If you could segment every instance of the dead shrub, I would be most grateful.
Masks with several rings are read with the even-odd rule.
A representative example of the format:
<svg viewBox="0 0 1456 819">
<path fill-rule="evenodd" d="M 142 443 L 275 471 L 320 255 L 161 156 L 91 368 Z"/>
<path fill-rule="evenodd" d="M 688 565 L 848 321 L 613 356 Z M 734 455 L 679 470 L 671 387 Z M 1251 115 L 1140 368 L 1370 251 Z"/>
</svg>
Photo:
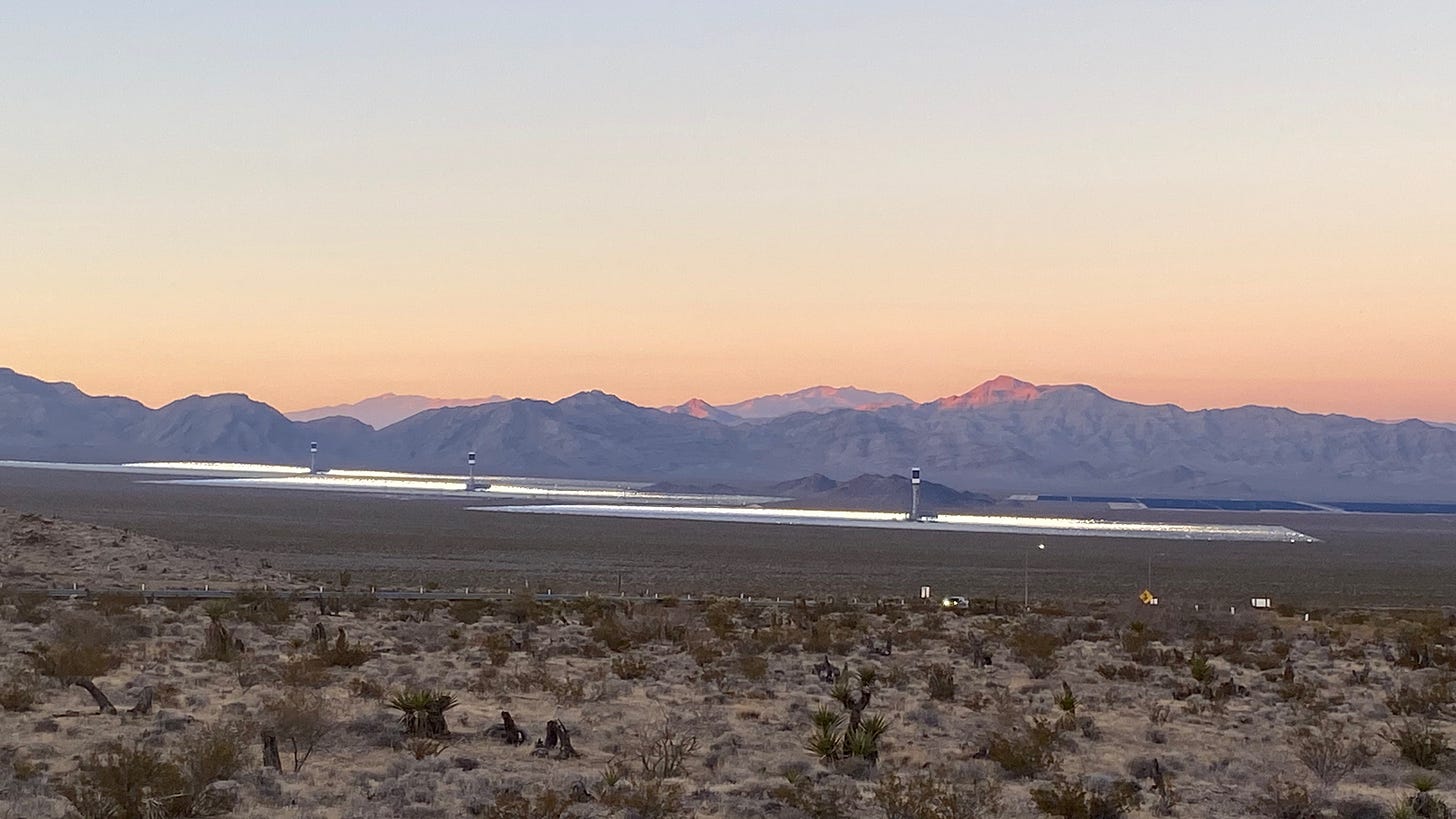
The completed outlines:
<svg viewBox="0 0 1456 819">
<path fill-rule="evenodd" d="M 318 742 L 333 730 L 334 724 L 332 713 L 321 695 L 313 691 L 292 688 L 279 697 L 265 700 L 263 704 L 260 727 L 263 733 L 289 743 L 292 752 L 294 773 L 299 772 L 310 756 Z"/>
<path fill-rule="evenodd" d="M 932 771 L 922 771 L 903 777 L 893 772 L 882 775 L 874 788 L 872 800 L 884 812 L 887 819 L 973 819 L 996 815 L 1002 810 L 1000 782 L 987 778 L 972 778 L 968 780 Z"/>
<path fill-rule="evenodd" d="M 1326 725 L 1306 731 L 1299 736 L 1294 743 L 1297 756 L 1325 787 L 1333 787 L 1346 776 L 1365 765 L 1374 753 L 1365 748 L 1358 737 L 1348 736 L 1343 725 Z"/>
<path fill-rule="evenodd" d="M 679 733 L 668 723 L 664 723 L 661 728 L 640 739 L 635 755 L 641 766 L 643 776 L 654 779 L 672 778 L 683 776 L 686 761 L 696 750 L 698 743 L 696 736 L 684 736 Z"/>
</svg>

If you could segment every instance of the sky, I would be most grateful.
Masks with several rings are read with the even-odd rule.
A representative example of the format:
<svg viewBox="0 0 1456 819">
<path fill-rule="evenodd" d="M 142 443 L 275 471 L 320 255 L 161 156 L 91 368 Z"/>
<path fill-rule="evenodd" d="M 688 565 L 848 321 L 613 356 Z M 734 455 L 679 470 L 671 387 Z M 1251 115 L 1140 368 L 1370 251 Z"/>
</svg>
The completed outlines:
<svg viewBox="0 0 1456 819">
<path fill-rule="evenodd" d="M 0 3 L 0 366 L 156 405 L 191 393 L 241 391 L 288 411 L 390 391 L 466 397 L 495 393 L 551 398 L 597 387 L 649 406 L 700 397 L 717 404 L 822 383 L 897 391 L 922 400 L 958 393 L 1002 372 L 1040 383 L 1089 382 L 1122 399 L 1198 407 L 1266 404 L 1379 418 L 1456 419 L 1456 3 L 1084 2 L 542 2 L 536 3 Z"/>
</svg>

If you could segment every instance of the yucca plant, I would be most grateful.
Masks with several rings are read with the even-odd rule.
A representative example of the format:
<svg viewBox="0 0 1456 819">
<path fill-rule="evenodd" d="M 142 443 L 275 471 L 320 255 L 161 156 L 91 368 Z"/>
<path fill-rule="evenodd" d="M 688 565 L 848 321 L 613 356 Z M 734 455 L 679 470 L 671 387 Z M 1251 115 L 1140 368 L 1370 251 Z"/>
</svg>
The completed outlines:
<svg viewBox="0 0 1456 819">
<path fill-rule="evenodd" d="M 811 721 L 818 730 L 828 733 L 836 732 L 845 719 L 844 714 L 834 712 L 825 706 L 821 706 L 811 714 Z"/>
<path fill-rule="evenodd" d="M 453 694 L 429 689 L 407 689 L 394 693 L 387 702 L 388 706 L 401 712 L 399 723 L 406 734 L 418 737 L 435 737 L 448 735 L 449 731 L 444 716 L 445 712 L 458 706 L 458 700 Z"/>
<path fill-rule="evenodd" d="M 877 763 L 880 738 L 887 732 L 889 725 L 888 720 L 881 715 L 872 715 L 864 718 L 858 728 L 846 732 L 842 742 L 846 756 L 863 758 L 872 764 Z"/>
</svg>

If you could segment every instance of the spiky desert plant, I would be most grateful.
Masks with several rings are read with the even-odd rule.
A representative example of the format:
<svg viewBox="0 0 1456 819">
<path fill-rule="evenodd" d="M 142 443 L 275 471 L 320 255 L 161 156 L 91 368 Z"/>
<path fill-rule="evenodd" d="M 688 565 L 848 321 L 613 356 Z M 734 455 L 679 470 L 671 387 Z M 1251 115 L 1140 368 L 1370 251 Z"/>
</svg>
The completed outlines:
<svg viewBox="0 0 1456 819">
<path fill-rule="evenodd" d="M 458 699 L 452 694 L 430 689 L 405 689 L 392 694 L 387 703 L 389 708 L 402 712 L 398 722 L 406 734 L 418 737 L 435 737 L 448 735 L 449 731 L 444 716 L 445 712 L 458 706 Z"/>
<path fill-rule="evenodd" d="M 804 747 L 822 762 L 829 763 L 840 757 L 842 750 L 842 733 L 840 729 L 845 719 L 845 714 L 835 712 L 823 705 L 810 714 L 815 729 Z"/>
</svg>

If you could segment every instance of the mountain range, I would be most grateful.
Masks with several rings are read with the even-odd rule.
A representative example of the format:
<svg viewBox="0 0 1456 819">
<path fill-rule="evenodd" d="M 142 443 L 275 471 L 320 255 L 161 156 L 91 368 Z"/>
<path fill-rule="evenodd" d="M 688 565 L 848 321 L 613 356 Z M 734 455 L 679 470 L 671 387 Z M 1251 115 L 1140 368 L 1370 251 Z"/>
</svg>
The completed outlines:
<svg viewBox="0 0 1456 819">
<path fill-rule="evenodd" d="M 523 399 L 428 409 L 377 429 L 359 419 L 337 416 L 298 421 L 241 394 L 188 397 L 154 410 L 128 398 L 89 396 L 70 384 L 48 382 L 0 368 L 0 458 L 104 462 L 166 458 L 306 463 L 308 441 L 319 441 L 321 465 L 460 472 L 466 450 L 476 450 L 484 473 L 692 483 L 781 481 L 816 473 L 844 480 L 864 473 L 902 475 L 912 466 L 922 466 L 927 478 L 960 490 L 981 492 L 1112 493 L 1190 497 L 1448 501 L 1456 496 L 1456 431 L 1416 420 L 1392 424 L 1340 415 L 1315 415 L 1259 406 L 1197 411 L 1120 401 L 1088 385 L 1036 385 L 1003 376 L 960 394 L 925 403 L 885 401 L 883 393 L 841 396 L 851 407 L 823 407 L 798 394 L 760 398 L 756 418 L 714 416 L 709 406 L 677 412 L 641 407 L 596 390 L 554 401 Z"/>
<path fill-rule="evenodd" d="M 376 429 L 380 429 L 428 409 L 477 405 L 507 400 L 503 396 L 495 395 L 484 398 L 450 399 L 435 398 L 419 395 L 400 395 L 393 393 L 385 393 L 352 403 L 327 406 L 284 413 L 286 417 L 295 421 L 309 421 L 338 416 L 356 419 Z"/>
<path fill-rule="evenodd" d="M 820 385 L 790 393 L 766 395 L 723 406 L 712 406 L 698 397 L 678 406 L 659 408 L 667 412 L 689 415 L 725 423 L 768 420 L 802 412 L 820 414 L 844 409 L 868 411 L 916 403 L 911 399 L 898 393 L 869 391 L 853 387 L 833 387 Z"/>
</svg>

